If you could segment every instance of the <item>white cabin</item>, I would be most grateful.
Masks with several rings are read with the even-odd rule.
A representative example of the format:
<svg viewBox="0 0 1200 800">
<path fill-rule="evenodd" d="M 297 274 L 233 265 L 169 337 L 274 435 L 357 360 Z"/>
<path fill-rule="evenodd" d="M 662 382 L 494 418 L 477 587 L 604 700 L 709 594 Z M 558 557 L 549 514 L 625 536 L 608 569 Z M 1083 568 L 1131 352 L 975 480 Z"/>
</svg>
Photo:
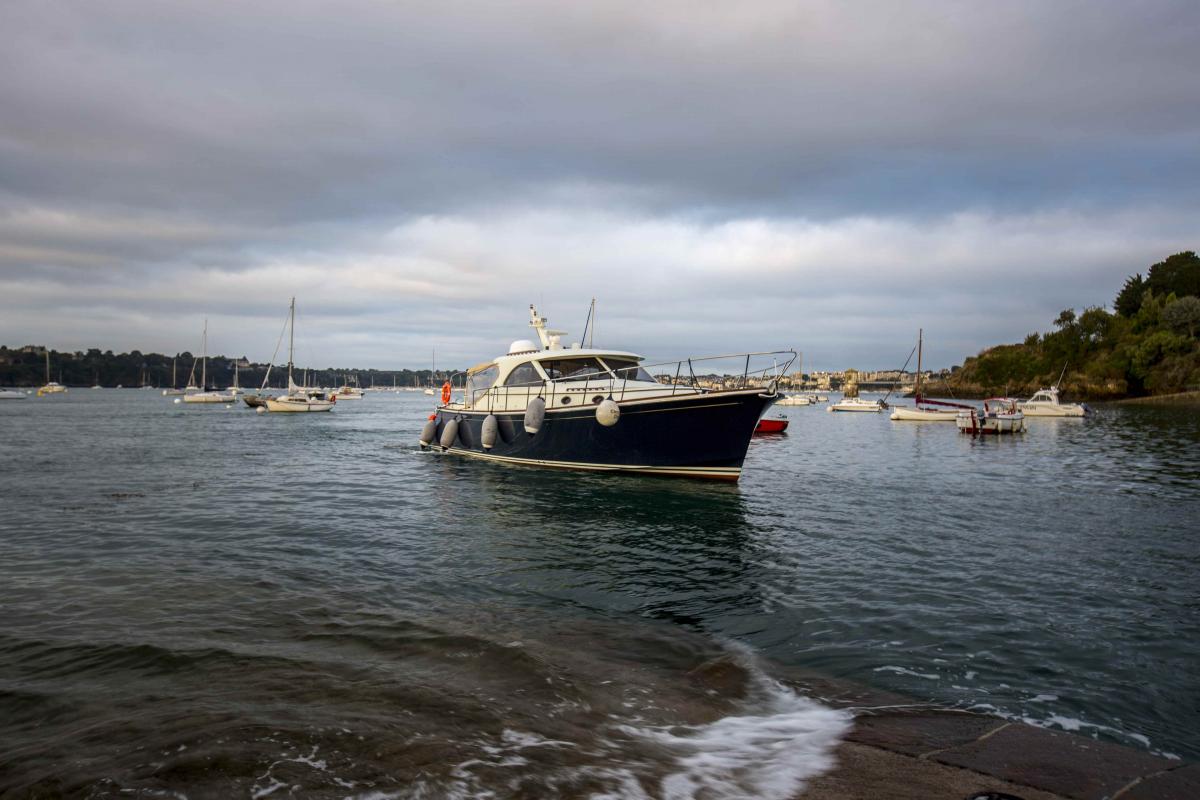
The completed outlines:
<svg viewBox="0 0 1200 800">
<path fill-rule="evenodd" d="M 642 356 L 630 352 L 582 347 L 577 343 L 565 348 L 560 341 L 566 332 L 546 328 L 546 320 L 530 305 L 531 325 L 537 332 L 541 344 L 525 339 L 512 342 L 506 354 L 468 370 L 463 402 L 450 405 L 464 410 L 497 411 L 523 411 L 532 399 L 540 395 L 546 400 L 548 410 L 597 405 L 609 396 L 621 403 L 675 396 L 701 394 L 706 390 L 674 382 L 665 384 L 658 381 L 641 366 Z"/>
</svg>

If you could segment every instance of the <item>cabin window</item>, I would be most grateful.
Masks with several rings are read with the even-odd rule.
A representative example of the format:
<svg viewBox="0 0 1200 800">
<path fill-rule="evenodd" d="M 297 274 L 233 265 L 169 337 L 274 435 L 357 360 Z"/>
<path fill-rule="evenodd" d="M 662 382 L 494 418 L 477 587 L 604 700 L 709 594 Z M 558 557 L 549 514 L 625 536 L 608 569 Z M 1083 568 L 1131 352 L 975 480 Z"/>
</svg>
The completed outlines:
<svg viewBox="0 0 1200 800">
<path fill-rule="evenodd" d="M 611 369 L 618 379 L 634 381 L 655 382 L 654 378 L 634 360 L 617 358 L 606 356 L 604 360 Z"/>
<path fill-rule="evenodd" d="M 541 376 L 536 370 L 532 362 L 523 362 L 511 371 L 505 381 L 505 385 L 510 386 L 532 386 L 541 384 L 543 380 Z"/>
<path fill-rule="evenodd" d="M 473 401 L 495 384 L 499 374 L 499 367 L 495 365 L 491 365 L 485 369 L 469 374 L 467 378 L 467 397 L 468 401 Z"/>
<path fill-rule="evenodd" d="M 562 381 L 604 380 L 611 378 L 605 368 L 598 359 L 592 357 L 582 358 L 551 360 L 543 360 L 539 362 L 549 378 Z"/>
</svg>

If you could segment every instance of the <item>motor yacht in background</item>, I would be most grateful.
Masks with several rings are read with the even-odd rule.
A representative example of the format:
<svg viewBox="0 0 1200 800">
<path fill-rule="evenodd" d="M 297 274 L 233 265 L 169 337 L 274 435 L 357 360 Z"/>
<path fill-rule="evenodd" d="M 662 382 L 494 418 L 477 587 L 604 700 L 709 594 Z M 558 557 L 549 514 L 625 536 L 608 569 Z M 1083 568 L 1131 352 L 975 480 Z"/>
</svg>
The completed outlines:
<svg viewBox="0 0 1200 800">
<path fill-rule="evenodd" d="M 1067 403 L 1062 403 L 1059 398 L 1059 391 L 1057 386 L 1037 391 L 1030 399 L 1019 403 L 1019 407 L 1026 416 L 1061 417 L 1084 417 L 1088 412 L 1087 406 L 1081 404 Z"/>
<path fill-rule="evenodd" d="M 1018 407 L 1017 401 L 1011 398 L 991 398 L 985 400 L 982 409 L 971 408 L 966 410 L 959 411 L 956 417 L 956 425 L 960 432 L 975 435 L 990 435 L 1023 433 L 1025 429 L 1024 415 Z"/>
<path fill-rule="evenodd" d="M 827 412 L 859 412 L 878 413 L 888 406 L 879 399 L 871 400 L 859 397 L 856 370 L 846 370 L 847 378 L 843 391 L 843 398 L 827 406 Z"/>
<path fill-rule="evenodd" d="M 775 405 L 792 407 L 807 406 L 813 403 L 811 396 L 802 394 L 784 394 L 776 401 Z"/>
<path fill-rule="evenodd" d="M 771 365 L 751 372 L 751 358 L 772 359 L 777 365 L 785 354 L 784 372 L 797 355 L 792 351 L 687 359 L 657 367 L 676 377 L 658 380 L 635 353 L 560 343 L 565 332 L 548 329 L 544 318 L 530 305 L 530 322 L 540 341 L 515 340 L 504 354 L 469 370 L 464 377 L 465 391 L 461 401 L 452 401 L 452 379 L 442 386 L 441 402 L 420 434 L 421 448 L 484 459 L 537 466 L 738 480 L 750 441 L 761 415 L 778 398 Z M 700 386 L 694 375 L 696 364 L 726 358 L 746 367 L 732 389 L 711 389 Z"/>
</svg>

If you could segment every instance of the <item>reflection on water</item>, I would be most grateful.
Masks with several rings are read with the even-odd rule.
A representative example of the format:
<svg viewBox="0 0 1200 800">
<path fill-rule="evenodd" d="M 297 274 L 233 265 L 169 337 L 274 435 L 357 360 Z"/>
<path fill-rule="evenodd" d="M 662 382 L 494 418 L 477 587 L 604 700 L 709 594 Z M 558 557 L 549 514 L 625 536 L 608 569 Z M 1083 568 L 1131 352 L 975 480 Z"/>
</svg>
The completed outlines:
<svg viewBox="0 0 1200 800">
<path fill-rule="evenodd" d="M 918 699 L 988 710 L 1187 757 L 1200 755 L 1194 723 L 1198 659 L 1200 422 L 1193 410 L 1107 407 L 1088 419 L 1031 419 L 1025 436 L 995 440 L 960 436 L 950 425 L 891 423 L 885 416 L 788 409 L 789 434 L 754 440 L 741 485 L 515 468 L 419 452 L 414 444 L 429 401 L 421 395 L 376 395 L 313 419 L 177 406 L 147 393 L 105 391 L 0 406 L 0 532 L 4 617 L 0 625 L 0 763 L 21 765 L 0 775 L 0 785 L 103 796 L 130 789 L 282 794 L 295 784 L 318 796 L 450 794 L 659 796 L 667 786 L 716 797 L 767 796 L 758 779 L 775 773 L 789 789 L 823 766 L 846 718 L 775 686 L 767 674 L 796 667 L 905 693 Z M 773 761 L 730 734 L 730 716 L 751 720 L 748 736 L 770 730 L 790 760 Z"/>
</svg>

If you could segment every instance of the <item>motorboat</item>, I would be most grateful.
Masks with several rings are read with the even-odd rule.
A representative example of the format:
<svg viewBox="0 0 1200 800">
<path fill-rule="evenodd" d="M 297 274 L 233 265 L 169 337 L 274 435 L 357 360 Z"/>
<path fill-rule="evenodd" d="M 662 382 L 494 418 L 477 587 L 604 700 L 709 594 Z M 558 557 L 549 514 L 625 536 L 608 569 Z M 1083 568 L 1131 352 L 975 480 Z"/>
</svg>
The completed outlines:
<svg viewBox="0 0 1200 800">
<path fill-rule="evenodd" d="M 0 390 L 0 400 L 6 400 L 25 399 L 27 394 L 17 390 Z"/>
<path fill-rule="evenodd" d="M 871 400 L 859 397 L 845 397 L 831 404 L 826 409 L 831 412 L 880 412 L 884 410 L 885 406 L 882 401 L 877 399 Z"/>
<path fill-rule="evenodd" d="M 362 399 L 364 395 L 364 390 L 360 388 L 344 385 L 334 392 L 338 400 L 343 400 Z"/>
<path fill-rule="evenodd" d="M 958 412 L 955 421 L 960 432 L 975 435 L 991 435 L 1023 433 L 1025 429 L 1025 416 L 1019 408 L 1016 400 L 1011 398 L 991 398 L 984 401 L 982 409 L 972 408 Z"/>
<path fill-rule="evenodd" d="M 288 370 L 288 393 L 281 397 L 265 397 L 265 408 L 271 412 L 327 412 L 332 410 L 336 401 L 334 397 L 323 392 L 310 390 L 296 385 L 293 379 L 294 368 L 293 364 L 294 352 L 294 321 L 295 299 L 293 296 L 290 307 Z"/>
<path fill-rule="evenodd" d="M 1059 398 L 1059 391 L 1056 385 L 1049 388 L 1039 390 L 1029 399 L 1018 404 L 1021 411 L 1027 416 L 1062 417 L 1084 417 L 1088 411 L 1086 405 L 1070 403 L 1062 403 Z"/>
<path fill-rule="evenodd" d="M 779 406 L 807 406 L 813 403 L 811 396 L 799 394 L 782 394 L 775 404 Z"/>
<path fill-rule="evenodd" d="M 895 406 L 890 416 L 892 421 L 955 421 L 960 411 L 974 408 L 966 404 L 927 399 L 921 395 L 922 358 L 923 348 L 923 330 L 919 330 L 917 353 L 918 357 L 913 407 Z"/>
<path fill-rule="evenodd" d="M 788 419 L 772 418 L 764 418 L 760 419 L 754 430 L 754 435 L 773 434 L 781 433 L 785 432 L 789 424 Z"/>
<path fill-rule="evenodd" d="M 573 344 L 565 348 L 561 341 L 566 331 L 550 330 L 531 304 L 530 323 L 540 341 L 514 340 L 505 354 L 471 368 L 463 376 L 463 397 L 453 399 L 453 377 L 442 386 L 441 401 L 418 437 L 422 449 L 515 464 L 574 469 L 677 476 L 738 481 L 751 438 L 763 412 L 779 398 L 771 366 L 751 372 L 751 357 L 778 362 L 787 355 L 784 372 L 796 357 L 794 350 L 688 359 L 650 366 L 636 353 Z M 727 383 L 734 388 L 707 388 L 695 378 L 696 365 L 735 357 L 745 372 Z M 650 369 L 675 376 L 656 380 Z M 767 386 L 753 385 L 765 379 Z"/>
<path fill-rule="evenodd" d="M 228 404 L 236 401 L 236 396 L 231 393 L 222 393 L 218 391 L 208 391 L 206 370 L 207 362 L 207 319 L 205 321 L 202 339 L 201 377 L 200 387 L 191 387 L 189 378 L 189 388 L 195 388 L 199 391 L 185 391 L 181 401 L 186 404 Z M 195 365 L 193 363 L 193 377 Z"/>
</svg>

